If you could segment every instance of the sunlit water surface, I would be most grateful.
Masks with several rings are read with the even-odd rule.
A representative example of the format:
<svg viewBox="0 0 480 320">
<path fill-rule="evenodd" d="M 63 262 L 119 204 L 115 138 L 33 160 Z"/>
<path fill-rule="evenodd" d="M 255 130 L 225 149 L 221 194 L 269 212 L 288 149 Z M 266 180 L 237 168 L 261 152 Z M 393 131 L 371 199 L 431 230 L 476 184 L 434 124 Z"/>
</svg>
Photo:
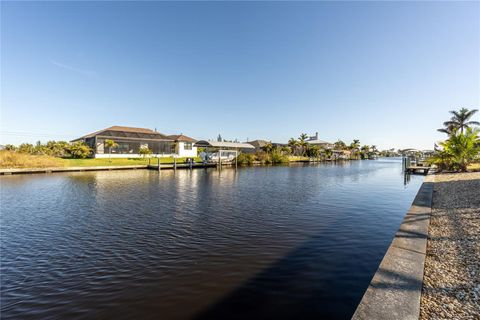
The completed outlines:
<svg viewBox="0 0 480 320">
<path fill-rule="evenodd" d="M 422 182 L 423 177 L 413 177 L 405 187 L 400 161 L 378 160 L 345 163 L 282 167 L 260 167 L 218 170 L 168 171 L 157 172 L 144 170 L 8 176 L 1 177 L 1 319 L 122 318 L 183 319 L 187 318 L 220 319 L 284 318 L 347 319 L 352 315 Z"/>
</svg>

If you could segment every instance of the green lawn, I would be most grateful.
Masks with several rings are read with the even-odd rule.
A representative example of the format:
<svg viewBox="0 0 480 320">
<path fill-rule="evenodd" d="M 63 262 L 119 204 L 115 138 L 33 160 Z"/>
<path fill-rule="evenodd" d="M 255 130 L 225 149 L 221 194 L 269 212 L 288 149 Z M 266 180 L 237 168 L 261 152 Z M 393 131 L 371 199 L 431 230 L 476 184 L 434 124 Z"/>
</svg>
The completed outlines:
<svg viewBox="0 0 480 320">
<path fill-rule="evenodd" d="M 309 161 L 309 157 L 299 156 L 289 156 L 288 159 L 289 157 L 289 162 L 294 162 L 305 161 Z"/>
<path fill-rule="evenodd" d="M 116 166 L 139 165 L 148 165 L 148 158 L 114 158 L 110 159 L 106 158 L 89 158 L 85 159 L 62 159 L 66 167 L 76 167 L 99 166 Z M 174 162 L 173 157 L 166 157 L 160 158 L 162 164 L 170 164 Z M 185 158 L 177 158 L 177 163 L 185 163 Z M 151 158 L 151 164 L 157 164 L 157 158 Z M 199 158 L 195 158 L 196 163 L 201 161 Z"/>
<path fill-rule="evenodd" d="M 476 171 L 480 171 L 480 163 L 474 163 L 468 166 L 468 170 Z"/>
</svg>

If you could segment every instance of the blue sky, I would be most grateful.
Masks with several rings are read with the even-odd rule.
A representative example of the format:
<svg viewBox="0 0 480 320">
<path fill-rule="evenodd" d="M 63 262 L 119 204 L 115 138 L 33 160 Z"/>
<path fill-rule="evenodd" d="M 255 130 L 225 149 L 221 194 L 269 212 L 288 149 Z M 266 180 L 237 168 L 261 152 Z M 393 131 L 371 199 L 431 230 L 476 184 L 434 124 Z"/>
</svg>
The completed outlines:
<svg viewBox="0 0 480 320">
<path fill-rule="evenodd" d="M 434 141 L 444 137 L 435 131 L 448 116 L 448 109 L 480 107 L 480 2 L 139 2 L 1 2 L 1 119 L 0 144 L 70 139 L 113 125 L 121 125 L 154 128 L 167 134 L 182 133 L 200 139 L 214 138 L 220 133 L 224 138 L 244 140 L 262 139 L 283 142 L 304 132 L 313 135 L 317 130 L 321 138 L 328 141 L 360 139 L 362 144 L 376 145 L 380 148 L 432 148 Z"/>
</svg>

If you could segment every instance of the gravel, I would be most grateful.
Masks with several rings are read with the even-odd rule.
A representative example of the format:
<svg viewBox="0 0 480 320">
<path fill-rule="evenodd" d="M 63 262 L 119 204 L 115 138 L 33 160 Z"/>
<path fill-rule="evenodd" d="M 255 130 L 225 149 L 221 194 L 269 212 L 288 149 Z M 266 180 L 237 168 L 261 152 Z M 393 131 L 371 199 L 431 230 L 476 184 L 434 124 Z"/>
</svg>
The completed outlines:
<svg viewBox="0 0 480 320">
<path fill-rule="evenodd" d="M 420 319 L 480 319 L 480 173 L 463 173 L 461 174 L 441 174 L 434 177 L 433 209 L 430 223 L 421 302 Z"/>
</svg>

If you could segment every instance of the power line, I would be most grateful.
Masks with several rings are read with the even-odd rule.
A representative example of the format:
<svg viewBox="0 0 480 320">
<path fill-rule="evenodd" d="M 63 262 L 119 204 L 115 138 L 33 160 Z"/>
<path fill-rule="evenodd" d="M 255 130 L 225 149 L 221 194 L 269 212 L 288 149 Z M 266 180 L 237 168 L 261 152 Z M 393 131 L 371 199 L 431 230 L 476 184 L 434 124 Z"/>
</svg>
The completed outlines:
<svg viewBox="0 0 480 320">
<path fill-rule="evenodd" d="M 33 136 L 50 137 L 54 137 L 63 136 L 72 137 L 77 136 L 73 134 L 57 133 L 53 134 L 49 133 L 24 132 L 6 131 L 0 131 L 0 135 L 15 136 Z"/>
</svg>

